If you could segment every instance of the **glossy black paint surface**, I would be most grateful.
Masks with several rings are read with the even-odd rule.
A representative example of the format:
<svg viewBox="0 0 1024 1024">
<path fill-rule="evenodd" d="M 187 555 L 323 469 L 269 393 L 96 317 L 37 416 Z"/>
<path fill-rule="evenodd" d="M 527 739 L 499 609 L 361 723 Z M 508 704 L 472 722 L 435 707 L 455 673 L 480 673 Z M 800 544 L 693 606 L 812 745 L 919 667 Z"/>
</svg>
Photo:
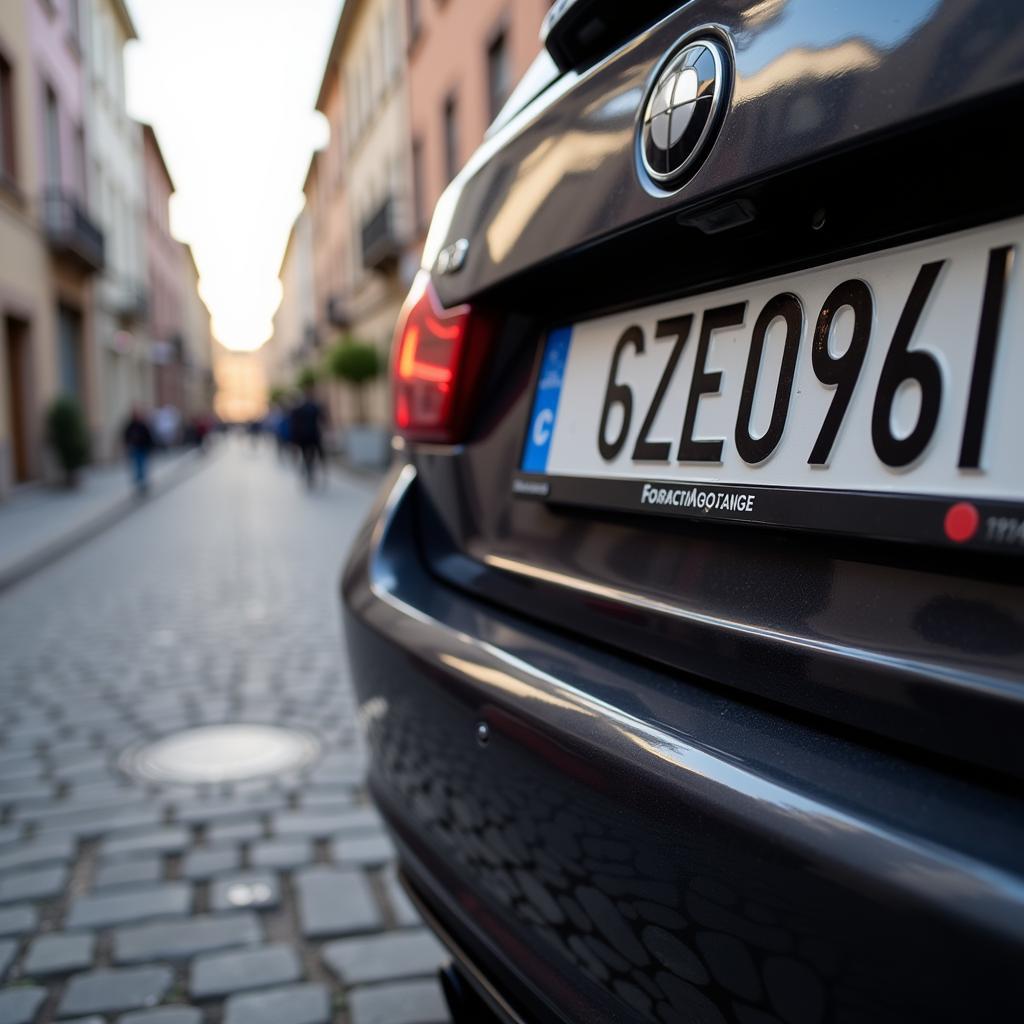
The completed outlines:
<svg viewBox="0 0 1024 1024">
<path fill-rule="evenodd" d="M 471 240 L 471 257 L 460 274 L 437 280 L 440 296 L 453 305 L 571 248 L 590 244 L 648 220 L 687 209 L 748 183 L 946 112 L 1024 81 L 1024 5 L 1008 0 L 694 0 L 576 80 L 571 75 L 554 86 L 480 150 L 458 180 L 435 225 L 437 249 L 462 237 Z M 717 143 L 695 177 L 671 199 L 638 176 L 634 137 L 640 103 L 660 61 L 676 42 L 704 26 L 719 26 L 733 47 L 736 73 L 732 102 Z"/>
<path fill-rule="evenodd" d="M 1024 948 L 1024 810 L 1021 800 L 729 700 L 521 621 L 437 583 L 423 567 L 417 536 L 418 481 L 408 466 L 388 482 L 382 508 L 361 539 L 345 576 L 346 627 L 372 758 L 371 787 L 400 843 L 404 866 L 423 898 L 528 1020 L 762 1022 L 1002 1020 L 1024 1005 L 1024 981 L 1017 967 Z M 486 746 L 476 739 L 481 721 L 490 727 Z"/>
</svg>

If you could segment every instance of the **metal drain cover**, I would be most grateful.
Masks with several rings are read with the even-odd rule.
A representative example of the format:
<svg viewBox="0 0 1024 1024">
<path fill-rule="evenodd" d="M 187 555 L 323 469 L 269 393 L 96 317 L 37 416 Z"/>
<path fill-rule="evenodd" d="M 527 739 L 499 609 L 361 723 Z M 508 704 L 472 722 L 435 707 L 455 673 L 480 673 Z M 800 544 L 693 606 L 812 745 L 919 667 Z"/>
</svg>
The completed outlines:
<svg viewBox="0 0 1024 1024">
<path fill-rule="evenodd" d="M 198 727 L 171 734 L 153 742 L 127 750 L 122 758 L 122 767 L 130 774 L 147 781 L 156 782 L 195 784 L 227 782 L 272 775 L 306 766 L 319 754 L 319 743 L 313 735 L 301 730 L 254 724 L 231 724 Z"/>
</svg>

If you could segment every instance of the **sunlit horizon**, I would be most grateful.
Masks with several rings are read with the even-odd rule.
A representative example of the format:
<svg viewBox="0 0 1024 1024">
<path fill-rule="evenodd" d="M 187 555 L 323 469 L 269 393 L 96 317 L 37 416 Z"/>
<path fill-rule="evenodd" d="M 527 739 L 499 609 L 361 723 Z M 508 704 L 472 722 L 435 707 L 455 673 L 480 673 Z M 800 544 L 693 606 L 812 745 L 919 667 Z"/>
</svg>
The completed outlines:
<svg viewBox="0 0 1024 1024">
<path fill-rule="evenodd" d="M 271 336 L 273 315 L 280 301 L 279 269 L 291 224 L 303 204 L 302 185 L 311 154 L 327 142 L 327 122 L 313 110 L 323 68 L 342 0 L 151 0 L 127 0 L 139 37 L 126 51 L 127 102 L 132 116 L 154 127 L 176 189 L 170 208 L 173 235 L 192 246 L 200 276 L 200 293 L 211 312 L 214 337 L 228 349 L 256 350 Z"/>
</svg>

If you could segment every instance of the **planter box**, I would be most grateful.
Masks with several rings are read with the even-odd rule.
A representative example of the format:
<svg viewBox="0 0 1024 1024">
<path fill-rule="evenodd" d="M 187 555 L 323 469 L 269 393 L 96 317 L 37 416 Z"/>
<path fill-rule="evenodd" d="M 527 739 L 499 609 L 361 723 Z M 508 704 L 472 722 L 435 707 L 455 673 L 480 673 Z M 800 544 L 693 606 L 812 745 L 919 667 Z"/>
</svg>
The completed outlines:
<svg viewBox="0 0 1024 1024">
<path fill-rule="evenodd" d="M 345 457 L 351 465 L 361 468 L 384 469 L 390 460 L 390 434 L 381 426 L 350 426 L 344 433 L 344 449 Z"/>
</svg>

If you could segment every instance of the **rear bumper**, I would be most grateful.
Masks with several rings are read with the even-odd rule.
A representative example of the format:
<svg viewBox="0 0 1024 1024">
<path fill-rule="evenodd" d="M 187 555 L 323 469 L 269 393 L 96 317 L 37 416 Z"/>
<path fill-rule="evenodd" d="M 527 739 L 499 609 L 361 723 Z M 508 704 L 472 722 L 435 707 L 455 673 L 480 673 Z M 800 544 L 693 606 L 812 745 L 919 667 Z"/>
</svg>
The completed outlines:
<svg viewBox="0 0 1024 1024">
<path fill-rule="evenodd" d="M 1024 1006 L 1024 815 L 1018 797 L 723 697 L 686 677 L 653 671 L 513 617 L 437 582 L 425 569 L 416 543 L 416 471 L 405 465 L 391 478 L 346 570 L 343 586 L 346 630 L 363 723 L 372 749 L 372 790 L 398 842 L 404 873 L 447 937 L 521 1018 L 532 1021 L 840 1021 L 1002 1019 Z"/>
</svg>

